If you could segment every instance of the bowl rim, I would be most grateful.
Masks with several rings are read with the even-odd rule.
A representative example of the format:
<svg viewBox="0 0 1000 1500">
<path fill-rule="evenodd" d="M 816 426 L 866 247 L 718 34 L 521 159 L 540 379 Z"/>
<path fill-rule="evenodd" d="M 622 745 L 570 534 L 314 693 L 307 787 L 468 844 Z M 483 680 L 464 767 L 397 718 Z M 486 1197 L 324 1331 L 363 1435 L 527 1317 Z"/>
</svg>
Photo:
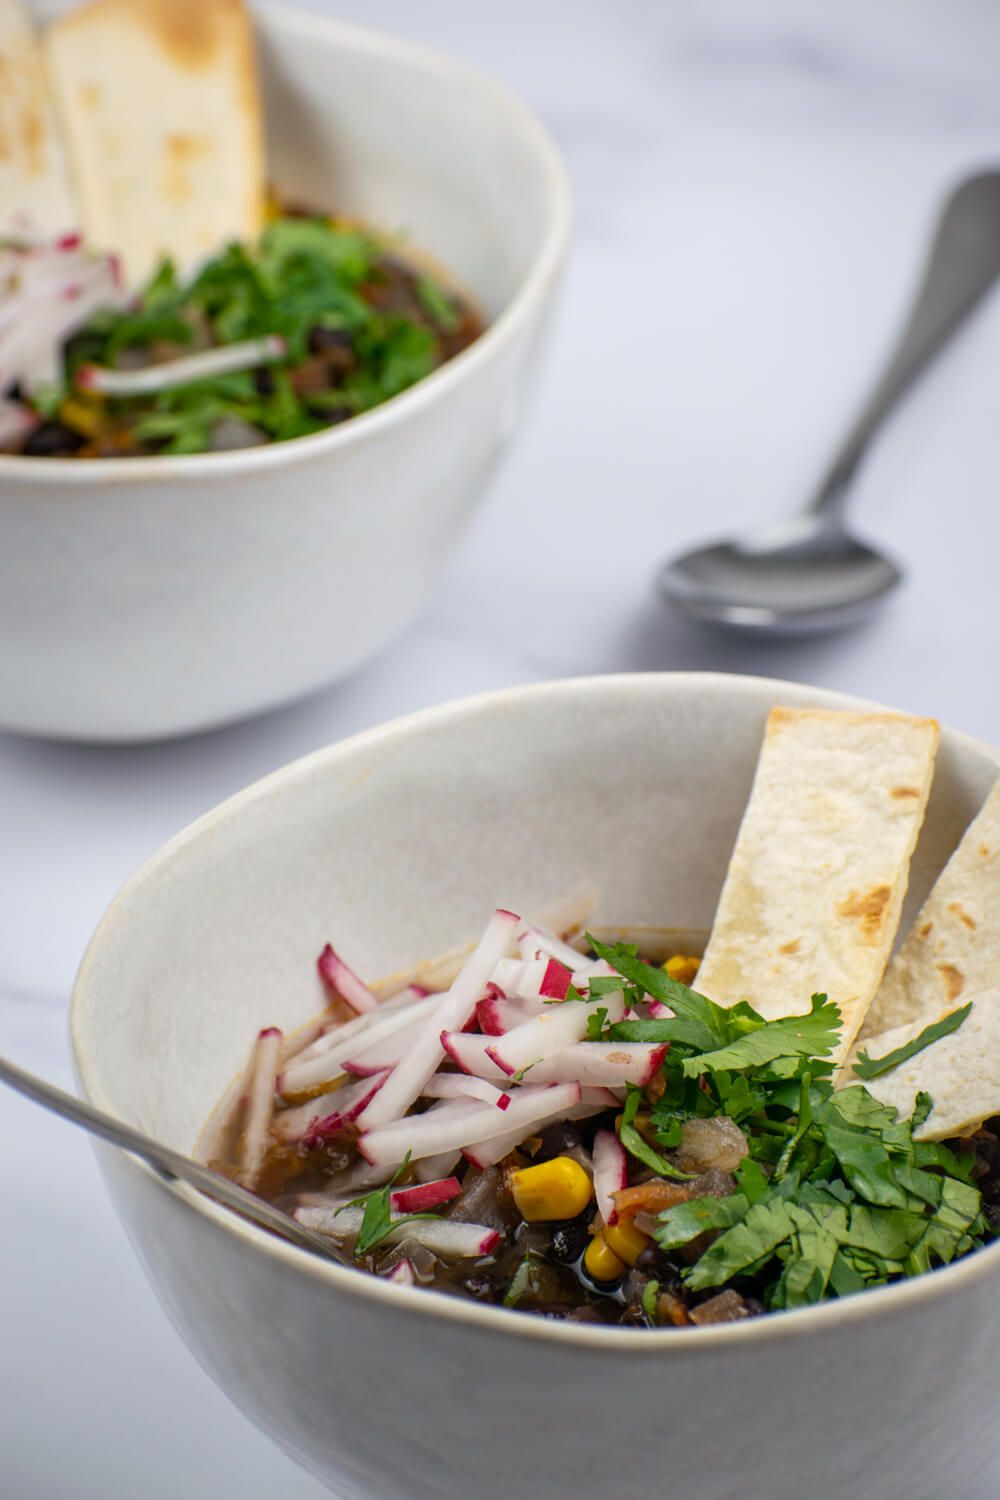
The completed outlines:
<svg viewBox="0 0 1000 1500">
<path fill-rule="evenodd" d="M 743 1322 L 687 1328 L 637 1329 L 543 1319 L 420 1287 L 420 1295 L 372 1274 L 315 1255 L 243 1219 L 181 1183 L 168 1181 L 145 1163 L 133 1158 L 130 1164 L 161 1189 L 242 1242 L 248 1252 L 259 1252 L 348 1296 L 354 1294 L 412 1314 L 477 1328 L 482 1333 L 522 1337 L 617 1354 L 705 1349 L 732 1344 L 734 1350 L 850 1326 L 857 1319 L 900 1312 L 1000 1272 L 1000 1240 L 949 1265 L 894 1284 L 804 1308 L 772 1313 Z M 69 1030 L 74 1069 L 85 1099 L 113 1114 L 118 1113 L 94 1077 L 98 1068 L 87 1039 L 82 1015 L 90 974 L 104 944 L 114 938 L 130 895 L 183 856 L 189 845 L 213 833 L 219 823 L 320 768 L 394 738 L 404 739 L 423 728 L 544 697 L 661 691 L 663 686 L 685 682 L 694 691 L 720 688 L 751 696 L 762 689 L 770 696 L 807 702 L 818 694 L 824 707 L 902 712 L 840 691 L 748 674 L 675 671 L 594 675 L 520 685 L 453 700 L 389 720 L 296 759 L 237 792 L 174 835 L 127 879 L 110 903 L 85 949 L 73 986 L 69 1012 Z M 993 760 L 1000 771 L 1000 751 L 973 737 L 948 728 L 948 738 L 956 748 Z"/>
<path fill-rule="evenodd" d="M 459 79 L 490 97 L 507 117 L 508 127 L 532 147 L 548 190 L 548 218 L 527 271 L 499 314 L 468 347 L 403 392 L 340 425 L 300 437 L 246 449 L 185 455 L 148 455 L 130 458 L 97 458 L 80 461 L 0 453 L 0 490 L 5 482 L 67 483 L 68 488 L 228 478 L 317 459 L 378 435 L 446 399 L 453 387 L 501 353 L 556 277 L 566 252 L 572 221 L 572 198 L 567 167 L 552 135 L 532 108 L 515 92 L 483 69 L 431 46 L 275 0 L 268 0 L 254 17 L 272 31 L 296 34 L 334 50 L 364 51 L 443 78 Z"/>
</svg>

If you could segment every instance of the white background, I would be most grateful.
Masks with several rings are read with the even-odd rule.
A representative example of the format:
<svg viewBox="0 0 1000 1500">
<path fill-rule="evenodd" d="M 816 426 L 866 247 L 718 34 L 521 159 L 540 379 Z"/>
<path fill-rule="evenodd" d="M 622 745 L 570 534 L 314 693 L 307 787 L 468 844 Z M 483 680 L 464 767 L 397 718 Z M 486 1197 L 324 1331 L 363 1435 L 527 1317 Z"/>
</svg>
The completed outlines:
<svg viewBox="0 0 1000 1500">
<path fill-rule="evenodd" d="M 650 587 L 659 558 L 688 541 L 793 507 L 818 475 L 882 356 L 910 292 L 935 204 L 956 175 L 1000 157 L 1000 10 L 993 1 L 741 0 L 506 0 L 497 6 L 460 0 L 346 0 L 329 11 L 434 43 L 485 66 L 524 94 L 547 120 L 569 157 L 577 203 L 575 249 L 530 421 L 426 617 L 402 642 L 355 679 L 289 711 L 213 736 L 145 750 L 91 750 L 0 738 L 0 1044 L 5 1053 L 66 1084 L 65 1000 L 85 941 L 118 884 L 171 833 L 248 780 L 337 737 L 422 705 L 482 689 L 557 675 L 633 669 L 717 667 L 805 679 L 876 697 L 999 742 L 997 555 L 1000 548 L 1000 301 L 989 304 L 887 430 L 855 490 L 856 525 L 903 558 L 911 581 L 885 616 L 850 636 L 800 645 L 750 645 L 700 634 L 663 614 Z M 160 1313 L 106 1204 L 86 1142 L 13 1097 L 0 1097 L 0 1494 L 4 1500 L 317 1500 L 322 1491 L 251 1430 L 201 1374 Z"/>
</svg>

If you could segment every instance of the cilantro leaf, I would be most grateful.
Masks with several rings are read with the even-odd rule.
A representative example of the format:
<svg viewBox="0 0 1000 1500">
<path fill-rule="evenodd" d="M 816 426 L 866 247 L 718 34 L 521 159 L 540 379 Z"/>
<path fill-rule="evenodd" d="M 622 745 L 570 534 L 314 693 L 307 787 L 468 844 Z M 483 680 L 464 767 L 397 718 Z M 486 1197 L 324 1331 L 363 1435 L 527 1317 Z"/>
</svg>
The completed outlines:
<svg viewBox="0 0 1000 1500">
<path fill-rule="evenodd" d="M 894 1069 L 944 1037 L 957 1031 L 964 1023 L 973 1008 L 970 1002 L 923 1029 L 917 1037 L 881 1057 L 872 1058 L 867 1051 L 861 1052 L 854 1065 L 854 1075 L 863 1081 L 874 1079 Z"/>
<path fill-rule="evenodd" d="M 748 1032 L 726 1046 L 686 1061 L 684 1067 L 689 1076 L 699 1072 L 731 1071 L 751 1067 L 759 1067 L 787 1057 L 822 1058 L 832 1054 L 839 1038 L 842 1022 L 839 1007 L 829 1001 L 825 995 L 815 994 L 812 999 L 810 1012 L 805 1016 L 789 1017 L 769 1022 L 762 1021 L 758 1028 Z"/>
<path fill-rule="evenodd" d="M 619 1132 L 622 1146 L 633 1156 L 659 1175 L 678 1181 L 688 1181 L 691 1174 L 682 1172 L 648 1144 L 633 1123 L 643 1096 L 642 1090 L 630 1084 L 626 1101 L 621 1118 Z"/>
<path fill-rule="evenodd" d="M 440 1215 L 423 1213 L 392 1217 L 391 1195 L 395 1186 L 408 1168 L 411 1155 L 409 1151 L 403 1161 L 386 1184 L 354 1200 L 343 1208 L 364 1207 L 362 1224 L 354 1248 L 355 1259 L 368 1253 L 403 1224 L 419 1220 L 438 1219 Z"/>
</svg>

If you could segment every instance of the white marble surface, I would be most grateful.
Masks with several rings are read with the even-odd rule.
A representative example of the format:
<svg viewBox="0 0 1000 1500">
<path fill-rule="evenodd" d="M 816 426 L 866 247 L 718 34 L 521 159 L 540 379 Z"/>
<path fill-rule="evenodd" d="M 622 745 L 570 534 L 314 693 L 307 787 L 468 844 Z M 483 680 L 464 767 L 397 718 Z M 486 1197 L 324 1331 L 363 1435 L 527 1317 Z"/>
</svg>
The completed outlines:
<svg viewBox="0 0 1000 1500">
<path fill-rule="evenodd" d="M 338 13 L 445 46 L 488 67 L 534 102 L 567 150 L 577 193 L 577 240 L 561 310 L 530 424 L 452 567 L 437 604 L 407 638 L 356 679 L 290 711 L 214 736 L 147 750 L 88 750 L 0 738 L 0 1026 L 4 1053 L 66 1083 L 65 1001 L 83 944 L 117 885 L 169 834 L 243 783 L 323 743 L 414 707 L 486 688 L 557 675 L 633 669 L 717 667 L 801 678 L 864 693 L 1000 742 L 1000 701 L 992 687 L 1000 641 L 995 558 L 1000 545 L 1000 302 L 995 298 L 886 432 L 856 491 L 857 524 L 893 546 L 910 567 L 910 585 L 883 619 L 849 637 L 804 645 L 752 646 L 696 634 L 660 612 L 650 588 L 657 558 L 686 541 L 795 504 L 817 474 L 883 351 L 911 287 L 931 209 L 949 180 L 1000 155 L 1000 12 L 992 0 L 831 0 L 803 5 L 800 0 L 636 0 L 469 5 L 457 0 L 340 0 Z M 86 1142 L 17 1099 L 0 1095 L 0 1494 L 7 1500 L 317 1499 L 322 1491 L 244 1423 L 194 1365 L 157 1308 L 106 1205 Z"/>
</svg>

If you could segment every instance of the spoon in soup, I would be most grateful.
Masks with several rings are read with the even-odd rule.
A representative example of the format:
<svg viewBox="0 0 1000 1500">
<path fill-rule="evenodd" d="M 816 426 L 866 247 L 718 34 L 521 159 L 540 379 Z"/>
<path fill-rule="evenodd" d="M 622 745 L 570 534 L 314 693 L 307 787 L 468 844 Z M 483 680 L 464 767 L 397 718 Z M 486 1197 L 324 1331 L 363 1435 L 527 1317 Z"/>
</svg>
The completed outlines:
<svg viewBox="0 0 1000 1500">
<path fill-rule="evenodd" d="M 904 577 L 897 564 L 847 531 L 843 516 L 851 483 L 877 431 L 904 394 L 987 293 L 1000 273 L 1000 171 L 989 171 L 966 180 L 951 195 L 942 211 L 921 283 L 905 327 L 887 367 L 817 491 L 799 515 L 786 522 L 696 548 L 669 561 L 660 573 L 659 590 L 672 605 L 694 620 L 773 636 L 815 633 L 851 625 L 877 609 Z"/>
<path fill-rule="evenodd" d="M 0 1057 L 0 1081 L 43 1107 L 120 1149 L 145 1161 L 165 1178 L 182 1181 L 217 1202 L 286 1240 L 323 1258 L 346 1264 L 328 1238 L 311 1230 L 231 1180 L 158 1142 L 136 1129 Z"/>
</svg>

